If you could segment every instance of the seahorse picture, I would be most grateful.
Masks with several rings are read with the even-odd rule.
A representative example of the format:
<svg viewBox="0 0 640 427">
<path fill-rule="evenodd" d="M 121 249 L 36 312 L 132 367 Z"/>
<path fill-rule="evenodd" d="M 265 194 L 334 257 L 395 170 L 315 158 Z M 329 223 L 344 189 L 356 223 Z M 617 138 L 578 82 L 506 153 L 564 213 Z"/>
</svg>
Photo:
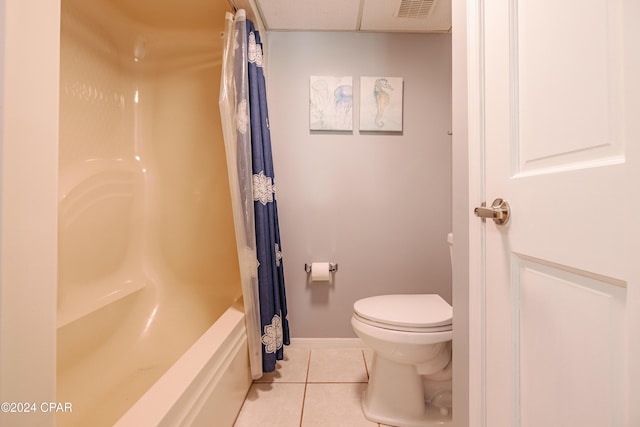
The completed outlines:
<svg viewBox="0 0 640 427">
<path fill-rule="evenodd" d="M 403 79 L 398 77 L 366 77 L 362 76 L 360 84 L 360 131 L 374 131 L 399 132 L 403 130 Z"/>
<path fill-rule="evenodd" d="M 310 76 L 310 93 L 309 98 L 310 130 L 322 130 L 349 131 L 353 130 L 353 77 L 347 77 L 315 76 Z"/>
</svg>

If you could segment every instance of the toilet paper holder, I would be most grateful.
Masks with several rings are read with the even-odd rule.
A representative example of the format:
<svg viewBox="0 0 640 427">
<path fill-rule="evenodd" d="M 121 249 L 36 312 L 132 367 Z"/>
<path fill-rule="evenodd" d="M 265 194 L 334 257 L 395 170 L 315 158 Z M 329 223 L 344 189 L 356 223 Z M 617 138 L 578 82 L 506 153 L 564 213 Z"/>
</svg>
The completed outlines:
<svg viewBox="0 0 640 427">
<path fill-rule="evenodd" d="M 332 272 L 337 272 L 338 268 L 338 264 L 336 263 L 329 263 L 329 271 Z M 305 263 L 304 265 L 304 269 L 306 273 L 311 273 L 312 269 L 312 267 L 311 263 Z"/>
</svg>

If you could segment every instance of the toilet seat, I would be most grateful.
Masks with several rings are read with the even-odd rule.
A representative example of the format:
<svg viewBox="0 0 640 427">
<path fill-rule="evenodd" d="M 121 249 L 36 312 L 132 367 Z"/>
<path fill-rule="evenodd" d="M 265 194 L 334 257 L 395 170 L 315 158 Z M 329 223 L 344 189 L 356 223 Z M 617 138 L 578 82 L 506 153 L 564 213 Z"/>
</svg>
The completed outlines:
<svg viewBox="0 0 640 427">
<path fill-rule="evenodd" d="M 406 295 L 383 295 L 365 298 L 358 301 L 354 305 L 354 318 L 364 323 L 372 326 L 390 330 L 411 332 L 428 333 L 452 331 L 452 307 L 438 295 L 432 294 L 408 294 Z"/>
<path fill-rule="evenodd" d="M 411 327 L 388 324 L 387 323 L 374 321 L 364 318 L 360 316 L 356 313 L 354 313 L 353 318 L 365 324 L 375 327 L 389 330 L 394 331 L 410 332 L 419 333 L 430 333 L 452 331 L 452 324 L 448 325 L 433 327 Z"/>
</svg>

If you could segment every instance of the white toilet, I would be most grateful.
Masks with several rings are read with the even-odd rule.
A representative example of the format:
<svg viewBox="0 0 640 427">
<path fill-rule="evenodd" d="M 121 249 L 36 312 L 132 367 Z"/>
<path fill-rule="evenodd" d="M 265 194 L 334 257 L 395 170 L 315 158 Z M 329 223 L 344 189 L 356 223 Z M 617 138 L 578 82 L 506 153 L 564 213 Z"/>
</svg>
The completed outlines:
<svg viewBox="0 0 640 427">
<path fill-rule="evenodd" d="M 428 426 L 452 426 L 451 416 L 452 396 L 451 371 L 452 307 L 437 294 L 421 294 L 416 295 L 383 295 L 361 299 L 354 304 L 354 310 L 351 323 L 355 332 L 374 353 L 368 387 L 362 399 L 362 407 L 365 417 L 372 421 L 399 427 Z M 448 239 L 451 250 L 452 238 L 450 233 Z"/>
</svg>

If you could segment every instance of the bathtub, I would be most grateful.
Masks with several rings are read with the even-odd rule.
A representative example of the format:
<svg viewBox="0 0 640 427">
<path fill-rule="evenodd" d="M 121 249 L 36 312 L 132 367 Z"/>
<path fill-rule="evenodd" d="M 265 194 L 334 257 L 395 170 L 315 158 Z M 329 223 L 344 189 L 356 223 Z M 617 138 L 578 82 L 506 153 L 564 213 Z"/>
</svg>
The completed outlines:
<svg viewBox="0 0 640 427">
<path fill-rule="evenodd" d="M 252 381 L 248 365 L 247 337 L 241 303 L 228 309 L 212 327 L 139 399 L 137 403 L 118 420 L 114 427 L 169 426 L 232 426 L 240 409 Z"/>
<path fill-rule="evenodd" d="M 197 425 L 210 423 L 215 412 L 217 426 L 231 425 L 250 384 L 239 275 L 223 140 L 217 105 L 225 2 L 167 1 L 152 6 L 143 0 L 63 0 L 61 12 L 57 329 L 56 400 L 72 404 L 73 411 L 56 414 L 57 426 Z"/>
</svg>

